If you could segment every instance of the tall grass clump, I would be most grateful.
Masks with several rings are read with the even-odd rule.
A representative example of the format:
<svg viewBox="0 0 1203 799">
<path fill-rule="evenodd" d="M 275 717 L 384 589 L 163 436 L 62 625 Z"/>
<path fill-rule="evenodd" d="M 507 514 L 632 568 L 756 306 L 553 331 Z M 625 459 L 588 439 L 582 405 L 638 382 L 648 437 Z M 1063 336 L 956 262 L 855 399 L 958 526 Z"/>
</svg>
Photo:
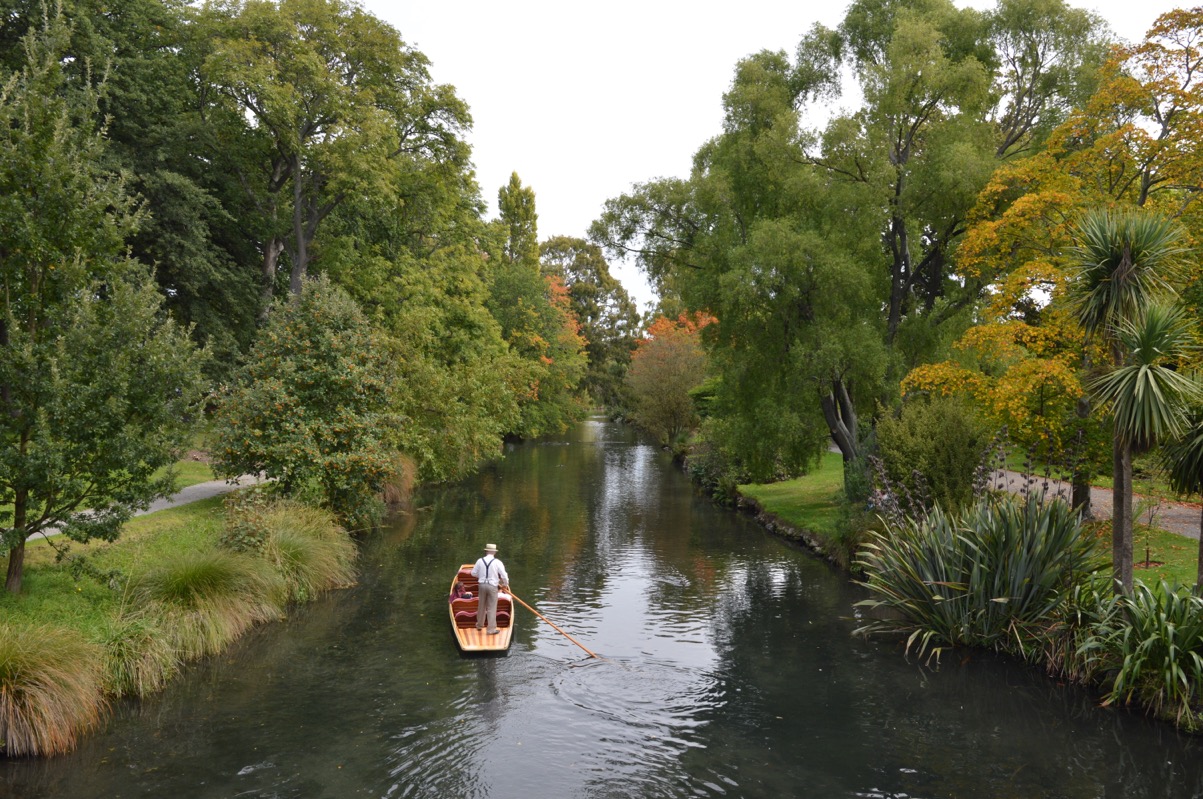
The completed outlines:
<svg viewBox="0 0 1203 799">
<path fill-rule="evenodd" d="M 1156 590 L 1137 580 L 1131 593 L 1114 598 L 1115 612 L 1106 614 L 1094 625 L 1080 651 L 1096 663 L 1096 668 L 1112 674 L 1108 702 L 1126 704 L 1138 701 L 1159 717 L 1171 718 L 1183 729 L 1197 731 L 1203 728 L 1203 625 L 1203 600 L 1184 587 L 1171 587 L 1163 582 Z"/>
<path fill-rule="evenodd" d="M 286 499 L 277 499 L 262 491 L 227 504 L 227 531 L 221 545 L 230 550 L 255 554 L 265 559 L 282 579 L 288 600 L 304 602 L 327 590 L 352 585 L 355 580 L 354 564 L 357 552 L 354 542 L 330 511 Z"/>
<path fill-rule="evenodd" d="M 105 668 L 105 691 L 111 695 L 143 697 L 160 690 L 179 669 L 180 658 L 172 638 L 164 628 L 162 619 L 156 613 L 141 610 L 126 610 L 108 620 L 103 627 L 99 642 L 103 648 Z"/>
<path fill-rule="evenodd" d="M 887 526 L 885 532 L 872 532 L 857 559 L 866 576 L 863 584 L 876 596 L 858 604 L 870 610 L 874 618 L 856 631 L 861 635 L 904 634 L 908 652 L 916 646 L 920 657 L 929 651 L 937 657 L 943 646 L 976 646 L 1011 652 L 1033 660 L 1044 650 L 1043 638 L 1071 611 L 1074 591 L 1102 567 L 1094 542 L 1081 534 L 1077 515 L 1062 501 L 1043 503 L 1036 495 L 1021 501 L 1009 496 L 983 500 L 959 515 L 949 515 L 937 508 L 922 521 L 909 520 Z"/>
<path fill-rule="evenodd" d="M 85 641 L 75 632 L 58 627 L 0 623 L 0 749 L 6 756 L 51 755 L 66 752 L 73 748 L 78 736 L 96 725 L 105 706 L 102 690 L 102 663 L 99 648 Z"/>
<path fill-rule="evenodd" d="M 261 516 L 265 532 L 262 554 L 276 569 L 284 580 L 290 600 L 304 602 L 327 590 L 352 585 L 355 580 L 354 564 L 357 553 L 354 541 L 337 523 L 333 514 L 326 510 L 292 503 L 280 503 L 267 509 Z"/>
<path fill-rule="evenodd" d="M 282 582 L 261 559 L 222 550 L 213 550 L 197 553 L 181 553 L 137 578 L 131 585 L 132 598 L 137 604 L 150 606 L 159 614 L 162 624 L 180 657 L 187 660 L 219 652 L 256 623 L 281 618 L 285 595 Z"/>
</svg>

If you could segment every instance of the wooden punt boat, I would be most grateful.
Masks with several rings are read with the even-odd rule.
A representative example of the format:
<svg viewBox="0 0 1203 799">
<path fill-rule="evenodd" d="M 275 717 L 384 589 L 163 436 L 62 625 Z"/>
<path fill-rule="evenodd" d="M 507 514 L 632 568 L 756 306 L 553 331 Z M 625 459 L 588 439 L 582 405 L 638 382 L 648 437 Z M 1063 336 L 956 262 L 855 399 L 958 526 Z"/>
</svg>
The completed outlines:
<svg viewBox="0 0 1203 799">
<path fill-rule="evenodd" d="M 485 629 L 476 629 L 478 602 L 478 581 L 472 574 L 473 564 L 463 564 L 457 571 L 451 583 L 448 596 L 449 613 L 452 629 L 459 647 L 463 652 L 485 652 L 506 651 L 510 647 L 514 623 L 514 604 L 512 598 L 504 591 L 499 593 L 497 617 L 499 633 L 495 635 L 488 635 Z M 472 599 L 449 600 L 458 581 L 466 590 L 472 592 Z"/>
</svg>

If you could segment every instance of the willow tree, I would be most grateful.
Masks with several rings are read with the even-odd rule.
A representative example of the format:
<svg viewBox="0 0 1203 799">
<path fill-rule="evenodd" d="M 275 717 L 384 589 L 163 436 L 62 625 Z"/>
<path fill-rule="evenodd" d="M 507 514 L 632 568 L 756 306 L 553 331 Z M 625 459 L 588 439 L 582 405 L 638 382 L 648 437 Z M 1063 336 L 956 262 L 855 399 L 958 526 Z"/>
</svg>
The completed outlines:
<svg viewBox="0 0 1203 799">
<path fill-rule="evenodd" d="M 990 282 L 957 271 L 956 252 L 978 194 L 999 162 L 1038 147 L 1082 89 L 1098 36 L 1098 23 L 1058 2 L 1007 0 L 994 14 L 959 8 L 946 0 L 856 0 L 836 30 L 817 25 L 802 39 L 793 60 L 783 53 L 760 53 L 741 61 L 725 101 L 723 132 L 697 152 L 689 181 L 657 181 L 610 202 L 592 234 L 617 253 L 634 253 L 658 288 L 676 290 L 688 308 L 708 310 L 720 321 L 706 342 L 722 379 L 714 411 L 724 418 L 731 445 L 756 464 L 753 472 L 797 471 L 834 440 L 849 463 L 859 456 L 858 418 L 881 402 L 891 403 L 904 370 L 938 355 L 969 323 Z M 845 69 L 857 77 L 863 102 L 830 118 L 830 100 L 839 93 Z M 809 127 L 818 118 L 831 119 L 821 131 Z"/>
</svg>

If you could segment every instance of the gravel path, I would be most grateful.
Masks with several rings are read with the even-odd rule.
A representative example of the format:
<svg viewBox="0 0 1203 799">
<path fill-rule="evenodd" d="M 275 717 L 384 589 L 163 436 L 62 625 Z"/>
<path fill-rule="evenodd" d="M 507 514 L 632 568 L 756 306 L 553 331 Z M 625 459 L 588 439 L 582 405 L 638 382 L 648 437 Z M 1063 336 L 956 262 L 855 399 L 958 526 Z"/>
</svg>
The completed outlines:
<svg viewBox="0 0 1203 799">
<path fill-rule="evenodd" d="M 135 517 L 187 504 L 227 493 L 241 487 L 257 484 L 261 479 L 253 475 L 244 475 L 232 483 L 225 480 L 215 480 L 187 486 L 171 496 L 153 501 L 146 510 L 134 512 Z M 35 535 L 47 537 L 60 534 L 58 528 L 49 528 Z"/>
<path fill-rule="evenodd" d="M 1200 524 L 1203 504 L 1154 500 L 1153 511 L 1153 526 L 1190 538 L 1198 540 L 1200 535 Z M 1092 519 L 1110 519 L 1112 514 L 1113 492 L 1107 488 L 1092 487 L 1091 494 Z M 991 487 L 1005 488 L 1017 493 L 1022 492 L 1025 482 L 1023 475 L 1015 472 L 1000 472 L 992 478 Z M 1069 484 L 1059 481 L 1037 478 L 1031 480 L 1032 490 L 1051 491 L 1068 499 L 1071 493 Z M 1134 494 L 1133 507 L 1140 509 L 1143 497 Z M 1143 513 L 1140 522 L 1146 522 L 1147 518 Z"/>
</svg>

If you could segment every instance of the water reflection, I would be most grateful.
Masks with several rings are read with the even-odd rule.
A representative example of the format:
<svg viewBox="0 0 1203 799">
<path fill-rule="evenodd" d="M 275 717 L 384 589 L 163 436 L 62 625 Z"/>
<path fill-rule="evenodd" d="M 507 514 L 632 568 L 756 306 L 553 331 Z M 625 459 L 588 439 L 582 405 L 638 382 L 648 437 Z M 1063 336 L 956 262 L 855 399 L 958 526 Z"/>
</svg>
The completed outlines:
<svg viewBox="0 0 1203 799">
<path fill-rule="evenodd" d="M 623 427 L 595 420 L 577 427 L 566 441 L 513 446 L 506 459 L 469 482 L 424 493 L 416 510 L 365 543 L 361 584 L 303 609 L 287 622 L 263 628 L 233 651 L 198 666 L 154 700 L 118 707 L 106 730 L 63 759 L 0 763 L 0 795 L 19 797 L 628 797 L 736 796 L 745 797 L 1186 797 L 1203 795 L 1198 742 L 1132 714 L 1100 709 L 1090 693 L 1059 685 L 1017 664 L 979 655 L 947 657 L 938 672 L 905 660 L 894 645 L 852 639 L 849 615 L 858 590 L 826 566 L 699 496 L 663 453 Z M 518 593 L 606 659 L 596 660 L 522 610 L 508 657 L 459 656 L 448 628 L 443 596 L 451 568 L 475 556 L 485 541 L 498 542 Z"/>
</svg>

